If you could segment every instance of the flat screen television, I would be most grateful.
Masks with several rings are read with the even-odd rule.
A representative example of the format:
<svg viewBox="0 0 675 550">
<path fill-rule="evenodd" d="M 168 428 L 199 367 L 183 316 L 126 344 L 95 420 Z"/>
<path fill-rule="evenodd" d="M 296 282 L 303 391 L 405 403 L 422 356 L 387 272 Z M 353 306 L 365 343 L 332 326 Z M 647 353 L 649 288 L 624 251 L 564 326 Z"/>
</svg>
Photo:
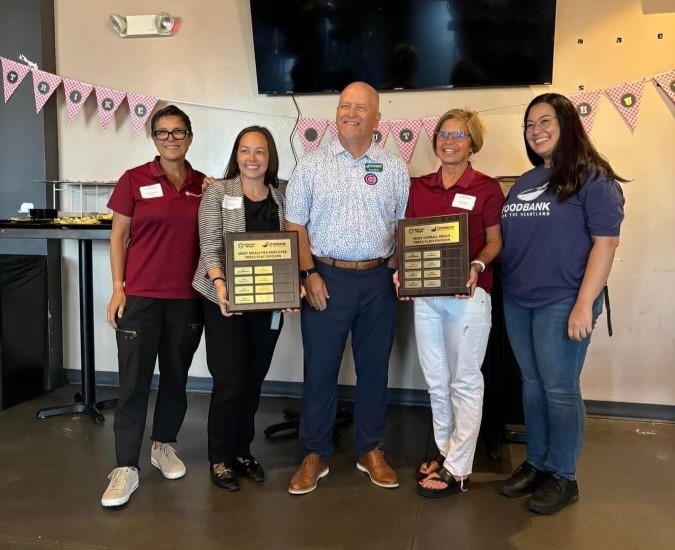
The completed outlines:
<svg viewBox="0 0 675 550">
<path fill-rule="evenodd" d="M 383 91 L 390 90 L 540 85 L 551 84 L 553 59 L 556 0 L 250 0 L 258 91 L 262 94 L 310 93 L 337 92 L 351 81 L 362 80 Z"/>
</svg>

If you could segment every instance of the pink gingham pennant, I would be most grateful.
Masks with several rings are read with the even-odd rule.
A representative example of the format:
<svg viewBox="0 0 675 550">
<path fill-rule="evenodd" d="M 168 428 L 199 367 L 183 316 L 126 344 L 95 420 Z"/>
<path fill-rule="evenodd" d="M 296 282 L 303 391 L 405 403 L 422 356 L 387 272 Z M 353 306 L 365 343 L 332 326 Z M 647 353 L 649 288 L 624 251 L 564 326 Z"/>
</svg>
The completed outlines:
<svg viewBox="0 0 675 550">
<path fill-rule="evenodd" d="M 569 96 L 570 101 L 574 104 L 582 124 L 587 135 L 591 134 L 598 106 L 601 93 L 600 91 L 589 91 Z"/>
<path fill-rule="evenodd" d="M 126 96 L 126 93 L 122 91 L 95 86 L 95 90 L 97 99 L 97 107 L 100 121 L 103 128 L 106 128 L 112 119 L 115 112 Z"/>
<path fill-rule="evenodd" d="M 134 129 L 134 134 L 139 135 L 156 104 L 158 99 L 154 97 L 141 95 L 129 92 L 127 94 L 127 100 L 130 110 L 130 114 Z"/>
<path fill-rule="evenodd" d="M 396 120 L 390 121 L 390 129 L 401 152 L 402 156 L 406 163 L 409 163 L 422 126 L 422 120 L 418 119 L 416 120 Z"/>
<path fill-rule="evenodd" d="M 305 151 L 308 152 L 314 149 L 319 145 L 328 125 L 328 121 L 324 119 L 302 118 L 298 120 L 298 129 L 301 142 Z"/>
<path fill-rule="evenodd" d="M 6 104 L 26 76 L 30 70 L 29 66 L 1 57 L 4 92 L 4 101 Z"/>
<path fill-rule="evenodd" d="M 431 117 L 423 118 L 422 121 L 424 127 L 430 140 L 433 141 L 433 135 L 435 128 L 437 124 L 441 117 Z"/>
<path fill-rule="evenodd" d="M 610 99 L 629 126 L 632 133 L 636 126 L 644 84 L 644 80 L 637 80 L 606 89 L 605 91 Z"/>
<path fill-rule="evenodd" d="M 373 141 L 381 148 L 383 148 L 387 138 L 390 131 L 390 124 L 388 121 L 384 121 L 380 120 L 378 126 L 373 132 Z"/>
<path fill-rule="evenodd" d="M 675 103 L 675 70 L 673 70 L 668 72 L 659 74 L 654 76 L 653 79 L 664 91 L 671 101 Z"/>
<path fill-rule="evenodd" d="M 332 139 L 337 139 L 337 125 L 335 120 L 329 120 L 328 123 L 328 129 Z"/>
<path fill-rule="evenodd" d="M 32 71 L 35 103 L 36 105 L 36 113 L 40 112 L 46 102 L 51 96 L 60 84 L 62 80 L 62 77 L 41 70 L 33 69 Z"/>
<path fill-rule="evenodd" d="M 63 82 L 65 94 L 67 111 L 69 120 L 73 121 L 78 113 L 93 90 L 93 85 L 65 78 L 63 78 Z"/>
</svg>

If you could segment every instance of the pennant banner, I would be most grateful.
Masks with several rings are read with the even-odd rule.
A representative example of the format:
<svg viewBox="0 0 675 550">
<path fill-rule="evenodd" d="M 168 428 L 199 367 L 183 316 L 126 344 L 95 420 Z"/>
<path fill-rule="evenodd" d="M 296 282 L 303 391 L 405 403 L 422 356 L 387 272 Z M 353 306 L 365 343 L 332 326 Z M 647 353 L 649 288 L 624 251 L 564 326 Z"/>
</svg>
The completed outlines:
<svg viewBox="0 0 675 550">
<path fill-rule="evenodd" d="M 422 121 L 424 127 L 430 140 L 433 142 L 433 134 L 437 124 L 441 117 L 429 117 L 427 118 L 423 118 Z"/>
<path fill-rule="evenodd" d="M 32 72 L 34 91 L 34 95 L 36 107 L 36 113 L 40 112 L 46 102 L 51 96 L 60 84 L 62 80 L 62 77 L 33 68 Z"/>
<path fill-rule="evenodd" d="M 657 75 L 653 77 L 654 81 L 662 88 L 671 101 L 675 103 L 675 70 L 673 70 L 668 72 Z"/>
<path fill-rule="evenodd" d="M 134 129 L 134 134 L 139 135 L 156 104 L 158 99 L 154 97 L 141 95 L 129 92 L 127 94 L 127 101 L 129 105 L 131 117 Z"/>
<path fill-rule="evenodd" d="M 126 93 L 122 91 L 95 86 L 95 90 L 97 99 L 97 107 L 100 121 L 103 128 L 105 129 L 112 119 L 116 111 L 126 96 Z"/>
<path fill-rule="evenodd" d="M 0 58 L 2 65 L 2 69 L 4 92 L 4 101 L 6 104 L 17 88 L 19 86 L 30 70 L 29 66 L 1 57 Z"/>
<path fill-rule="evenodd" d="M 63 82 L 65 93 L 67 111 L 69 120 L 73 121 L 87 99 L 93 90 L 93 85 L 65 78 L 64 77 Z"/>
<path fill-rule="evenodd" d="M 422 127 L 422 120 L 398 120 L 390 121 L 390 129 L 402 155 L 402 157 L 406 163 L 409 163 Z"/>
<path fill-rule="evenodd" d="M 314 149 L 319 145 L 328 125 L 328 121 L 324 119 L 301 118 L 298 122 L 298 126 L 301 142 L 305 151 L 308 152 Z"/>
<path fill-rule="evenodd" d="M 332 138 L 333 139 L 337 139 L 337 125 L 335 120 L 329 120 L 328 123 L 328 129 Z"/>
<path fill-rule="evenodd" d="M 622 84 L 605 90 L 610 99 L 629 126 L 632 133 L 636 126 L 644 84 L 644 80 L 639 80 Z"/>
<path fill-rule="evenodd" d="M 390 124 L 388 121 L 384 121 L 380 120 L 378 126 L 373 132 L 373 141 L 381 148 L 383 148 L 390 130 Z"/>
<path fill-rule="evenodd" d="M 601 94 L 600 91 L 590 91 L 569 96 L 569 98 L 576 108 L 585 131 L 589 135 L 592 130 Z"/>
</svg>

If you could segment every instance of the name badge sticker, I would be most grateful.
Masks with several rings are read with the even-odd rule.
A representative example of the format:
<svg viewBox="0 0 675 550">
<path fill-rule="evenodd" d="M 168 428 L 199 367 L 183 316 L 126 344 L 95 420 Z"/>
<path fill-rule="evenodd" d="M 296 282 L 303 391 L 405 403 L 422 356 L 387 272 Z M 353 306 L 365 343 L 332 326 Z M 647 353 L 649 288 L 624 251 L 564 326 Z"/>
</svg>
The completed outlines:
<svg viewBox="0 0 675 550">
<path fill-rule="evenodd" d="M 366 172 L 376 172 L 381 173 L 383 170 L 383 164 L 379 163 L 366 163 L 365 168 Z"/>
<path fill-rule="evenodd" d="M 476 200 L 475 196 L 466 195 L 459 193 L 457 193 L 454 198 L 452 204 L 453 207 L 456 207 L 471 211 L 474 207 Z"/>
<path fill-rule="evenodd" d="M 146 199 L 163 197 L 163 191 L 160 183 L 144 186 L 139 188 L 142 199 Z"/>
<path fill-rule="evenodd" d="M 233 210 L 241 208 L 243 201 L 242 197 L 237 197 L 225 195 L 222 203 L 222 207 L 227 210 Z"/>
</svg>

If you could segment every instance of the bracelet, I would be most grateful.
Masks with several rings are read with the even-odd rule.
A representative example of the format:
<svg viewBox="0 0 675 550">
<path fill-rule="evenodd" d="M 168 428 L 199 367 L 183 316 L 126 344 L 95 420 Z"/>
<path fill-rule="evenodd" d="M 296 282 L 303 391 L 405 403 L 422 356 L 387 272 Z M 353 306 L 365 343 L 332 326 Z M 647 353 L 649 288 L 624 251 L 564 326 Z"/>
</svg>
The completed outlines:
<svg viewBox="0 0 675 550">
<path fill-rule="evenodd" d="M 224 281 L 222 282 L 226 283 L 226 279 L 223 277 L 213 277 L 215 278 L 211 279 L 212 284 L 215 286 L 215 282 L 219 280 Z"/>
<path fill-rule="evenodd" d="M 471 260 L 470 265 L 474 265 L 475 264 L 480 266 L 481 268 L 481 272 L 483 272 L 486 268 L 486 264 L 480 260 L 476 259 L 472 261 Z"/>
</svg>

